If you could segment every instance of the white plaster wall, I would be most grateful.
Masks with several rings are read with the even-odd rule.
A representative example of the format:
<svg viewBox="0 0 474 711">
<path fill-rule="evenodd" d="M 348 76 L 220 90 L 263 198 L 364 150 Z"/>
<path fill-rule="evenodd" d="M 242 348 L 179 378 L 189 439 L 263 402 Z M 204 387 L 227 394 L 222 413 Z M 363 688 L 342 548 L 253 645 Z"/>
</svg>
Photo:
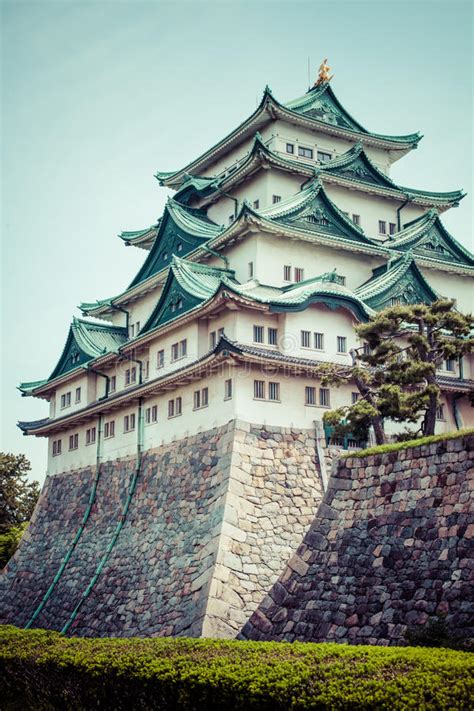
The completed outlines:
<svg viewBox="0 0 474 711">
<path fill-rule="evenodd" d="M 82 375 L 76 377 L 57 389 L 50 403 L 50 413 L 54 411 L 56 417 L 64 416 L 83 408 L 95 398 L 95 389 L 94 384 L 91 378 L 87 376 L 84 370 Z M 69 407 L 61 408 L 61 395 L 71 392 L 71 404 Z M 77 387 L 81 387 L 81 397 L 80 402 L 75 403 L 75 393 Z"/>
<path fill-rule="evenodd" d="M 457 303 L 457 308 L 464 313 L 472 313 L 474 310 L 474 277 L 466 275 L 461 275 L 454 273 L 426 267 L 420 266 L 421 271 L 431 286 L 440 294 L 445 297 L 456 299 Z"/>
</svg>

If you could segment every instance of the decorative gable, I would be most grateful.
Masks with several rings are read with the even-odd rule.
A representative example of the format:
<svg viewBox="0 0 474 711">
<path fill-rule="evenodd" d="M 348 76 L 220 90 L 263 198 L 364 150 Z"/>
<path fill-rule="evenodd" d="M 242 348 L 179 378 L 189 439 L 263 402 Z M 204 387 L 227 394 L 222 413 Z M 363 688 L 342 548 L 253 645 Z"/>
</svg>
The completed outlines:
<svg viewBox="0 0 474 711">
<path fill-rule="evenodd" d="M 451 236 L 440 220 L 436 210 L 430 210 L 429 212 L 413 221 L 404 225 L 404 228 L 391 243 L 390 247 L 398 251 L 411 251 L 415 256 L 426 257 L 443 262 L 453 263 L 465 266 L 474 266 L 474 256 Z"/>
<path fill-rule="evenodd" d="M 49 380 L 58 377 L 71 370 L 88 362 L 92 356 L 80 347 L 74 334 L 73 327 L 71 326 L 63 352 L 55 368 L 51 374 Z"/>
<path fill-rule="evenodd" d="M 398 304 L 411 304 L 422 303 L 429 304 L 437 300 L 439 296 L 432 288 L 418 268 L 411 254 L 409 252 L 395 262 L 391 261 L 384 265 L 374 270 L 372 278 L 356 290 L 357 296 L 373 309 L 380 310 Z"/>
</svg>

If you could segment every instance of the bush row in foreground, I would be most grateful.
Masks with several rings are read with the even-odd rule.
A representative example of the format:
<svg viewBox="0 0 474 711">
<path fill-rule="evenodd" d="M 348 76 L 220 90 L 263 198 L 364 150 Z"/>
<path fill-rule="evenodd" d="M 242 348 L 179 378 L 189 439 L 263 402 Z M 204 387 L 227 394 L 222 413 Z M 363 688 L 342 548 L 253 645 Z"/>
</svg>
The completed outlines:
<svg viewBox="0 0 474 711">
<path fill-rule="evenodd" d="M 474 659 L 467 653 L 441 649 L 350 646 L 330 644 L 252 642 L 178 638 L 156 639 L 105 639 L 65 638 L 54 632 L 39 630 L 24 631 L 10 626 L 0 627 L 0 682 L 2 709 L 154 709 L 192 711 L 224 709 L 228 711 L 311 709 L 468 709 L 471 697 Z"/>
</svg>

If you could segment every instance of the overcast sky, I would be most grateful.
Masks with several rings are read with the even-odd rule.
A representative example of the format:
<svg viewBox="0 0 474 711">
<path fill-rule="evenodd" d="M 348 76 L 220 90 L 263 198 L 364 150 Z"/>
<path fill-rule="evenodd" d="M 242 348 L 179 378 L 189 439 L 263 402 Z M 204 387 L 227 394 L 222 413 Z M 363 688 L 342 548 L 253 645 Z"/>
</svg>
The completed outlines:
<svg viewBox="0 0 474 711">
<path fill-rule="evenodd" d="M 26 453 L 33 465 L 32 477 L 44 481 L 47 444 L 41 439 L 22 437 L 15 422 L 46 416 L 48 403 L 19 397 L 17 383 L 49 376 L 62 350 L 76 305 L 118 293 L 130 282 L 145 257 L 144 251 L 125 247 L 116 236 L 122 230 L 140 229 L 152 224 L 161 213 L 168 193 L 152 178 L 156 170 L 177 170 L 224 136 L 253 111 L 267 83 L 281 102 L 297 97 L 307 89 L 307 63 L 310 58 L 313 82 L 322 59 L 327 56 L 334 73 L 333 86 L 342 103 L 370 131 L 399 134 L 420 130 L 425 136 L 417 149 L 393 166 L 392 177 L 403 184 L 430 190 L 465 189 L 470 195 L 442 218 L 453 235 L 472 251 L 472 7 L 472 2 L 426 0 L 405 2 L 272 1 L 168 2 L 96 2 L 3 0 L 2 9 L 2 355 L 2 450 Z"/>
</svg>

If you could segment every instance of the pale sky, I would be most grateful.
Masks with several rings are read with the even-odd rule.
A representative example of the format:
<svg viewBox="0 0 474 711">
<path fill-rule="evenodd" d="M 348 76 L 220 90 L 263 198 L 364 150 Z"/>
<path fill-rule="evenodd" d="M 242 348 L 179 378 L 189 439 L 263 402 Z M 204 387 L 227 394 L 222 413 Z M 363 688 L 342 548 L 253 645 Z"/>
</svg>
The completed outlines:
<svg viewBox="0 0 474 711">
<path fill-rule="evenodd" d="M 465 189 L 469 196 L 442 217 L 448 231 L 473 251 L 472 160 L 473 90 L 472 2 L 453 0 L 342 2 L 335 0 L 246 2 L 242 0 L 151 2 L 129 1 L 87 2 L 2 0 L 2 24 L 2 341 L 1 446 L 4 451 L 24 452 L 33 464 L 32 478 L 43 481 L 46 467 L 46 441 L 22 435 L 15 422 L 47 416 L 47 402 L 19 396 L 18 382 L 48 377 L 61 353 L 77 304 L 117 294 L 131 281 L 147 253 L 123 245 L 116 235 L 121 231 L 146 228 L 160 216 L 168 193 L 152 177 L 157 170 L 178 170 L 224 136 L 253 111 L 267 83 L 282 103 L 303 94 L 308 85 L 307 64 L 310 57 L 313 81 L 322 58 L 327 57 L 334 73 L 333 88 L 344 105 L 361 124 L 375 132 L 398 134 L 420 131 L 425 135 L 418 148 L 395 165 L 391 177 L 402 184 L 429 190 Z"/>
</svg>

